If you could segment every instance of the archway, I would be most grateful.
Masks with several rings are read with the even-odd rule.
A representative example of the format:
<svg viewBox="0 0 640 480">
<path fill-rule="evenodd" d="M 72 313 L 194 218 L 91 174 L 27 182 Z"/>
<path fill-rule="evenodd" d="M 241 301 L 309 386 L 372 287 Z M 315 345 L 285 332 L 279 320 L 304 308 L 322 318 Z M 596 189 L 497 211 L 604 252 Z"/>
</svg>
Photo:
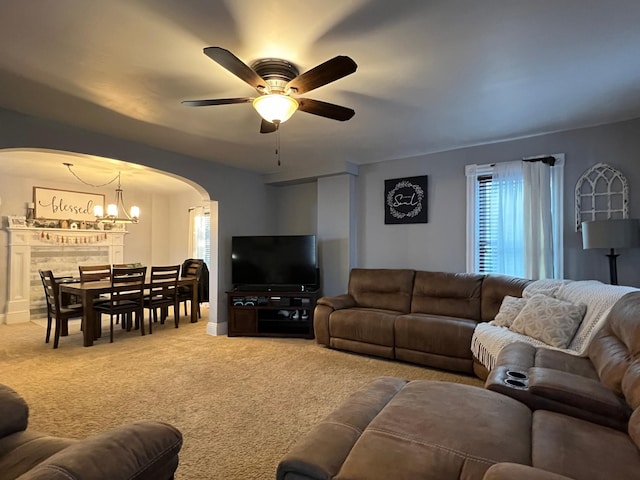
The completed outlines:
<svg viewBox="0 0 640 480">
<path fill-rule="evenodd" d="M 97 187 L 121 171 L 122 187 L 128 203 L 142 203 L 141 223 L 128 227 L 132 231 L 126 236 L 130 247 L 124 253 L 126 261 L 153 264 L 178 263 L 189 256 L 186 247 L 188 235 L 187 209 L 195 204 L 205 206 L 211 210 L 211 266 L 217 266 L 217 202 L 211 200 L 207 191 L 195 182 L 177 175 L 126 161 L 64 151 L 45 149 L 14 148 L 0 150 L 0 169 L 3 174 L 0 183 L 0 216 L 26 215 L 28 204 L 33 201 L 33 187 L 58 188 L 64 190 L 102 192 L 109 203 L 114 194 L 115 186 L 111 184 Z M 210 306 L 207 333 L 218 334 L 217 299 L 217 268 L 210 268 Z M 0 323 L 6 322 L 8 317 L 9 292 L 0 292 Z M 0 270 L 8 273 L 8 255 L 0 256 Z M 0 235 L 0 244 L 8 245 L 8 231 L 2 228 Z M 73 164 L 73 170 L 77 175 L 76 179 L 63 163 Z M 175 212 L 184 209 L 184 218 L 175 218 Z M 94 186 L 83 185 L 84 181 Z"/>
</svg>

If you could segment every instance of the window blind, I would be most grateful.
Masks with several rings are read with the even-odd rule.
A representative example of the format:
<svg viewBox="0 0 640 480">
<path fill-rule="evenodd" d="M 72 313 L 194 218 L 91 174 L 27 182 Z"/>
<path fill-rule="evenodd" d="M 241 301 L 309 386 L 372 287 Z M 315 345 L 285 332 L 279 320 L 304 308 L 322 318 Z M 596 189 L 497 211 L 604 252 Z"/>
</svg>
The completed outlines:
<svg viewBox="0 0 640 480">
<path fill-rule="evenodd" d="M 476 271 L 480 273 L 491 273 L 496 271 L 497 267 L 497 247 L 496 249 L 498 231 L 497 218 L 497 201 L 491 175 L 483 175 L 477 177 L 477 233 L 478 249 Z"/>
</svg>

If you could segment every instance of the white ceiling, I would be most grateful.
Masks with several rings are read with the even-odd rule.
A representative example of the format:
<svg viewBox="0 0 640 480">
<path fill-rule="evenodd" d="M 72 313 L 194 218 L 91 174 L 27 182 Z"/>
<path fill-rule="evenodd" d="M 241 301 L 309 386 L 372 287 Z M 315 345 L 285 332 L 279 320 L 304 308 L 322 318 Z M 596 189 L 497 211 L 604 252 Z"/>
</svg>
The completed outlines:
<svg viewBox="0 0 640 480">
<path fill-rule="evenodd" d="M 358 72 L 304 95 L 310 98 L 352 107 L 357 115 L 344 124 L 298 111 L 281 129 L 282 169 L 302 169 L 335 160 L 361 164 L 640 117 L 640 0 L 309 0 L 290 2 L 271 0 L 3 0 L 0 9 L 0 107 L 43 117 L 193 156 L 264 173 L 276 173 L 275 134 L 259 134 L 259 117 L 250 104 L 189 108 L 180 104 L 181 100 L 251 96 L 256 92 L 202 53 L 204 46 L 222 46 L 247 63 L 270 56 L 291 60 L 303 72 L 337 55 L 348 55 L 358 63 Z"/>
</svg>

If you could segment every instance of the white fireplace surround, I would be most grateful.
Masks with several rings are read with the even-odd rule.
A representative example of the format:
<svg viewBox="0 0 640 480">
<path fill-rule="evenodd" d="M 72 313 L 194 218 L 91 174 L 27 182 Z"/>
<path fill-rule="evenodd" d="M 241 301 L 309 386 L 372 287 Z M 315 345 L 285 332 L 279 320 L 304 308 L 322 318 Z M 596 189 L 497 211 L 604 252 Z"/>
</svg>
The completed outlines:
<svg viewBox="0 0 640 480">
<path fill-rule="evenodd" d="M 32 254 L 37 252 L 48 251 L 50 256 L 59 259 L 66 257 L 70 253 L 95 250 L 101 251 L 102 258 L 107 259 L 109 264 L 123 263 L 125 231 L 74 230 L 68 229 L 26 228 L 14 228 L 8 227 L 9 239 L 8 245 L 9 263 L 7 310 L 5 314 L 5 324 L 26 322 L 30 321 L 30 311 L 33 297 L 31 293 L 34 275 L 39 283 L 38 268 L 47 268 L 47 265 L 38 265 L 32 261 Z M 77 272 L 77 265 L 74 260 L 73 266 L 57 262 L 55 274 L 59 275 Z"/>
</svg>

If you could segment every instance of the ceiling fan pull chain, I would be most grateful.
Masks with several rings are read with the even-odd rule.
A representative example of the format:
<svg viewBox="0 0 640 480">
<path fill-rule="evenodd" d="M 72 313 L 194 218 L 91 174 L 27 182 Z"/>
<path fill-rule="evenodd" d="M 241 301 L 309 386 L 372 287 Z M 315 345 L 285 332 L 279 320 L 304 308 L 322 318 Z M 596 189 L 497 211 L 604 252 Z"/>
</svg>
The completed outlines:
<svg viewBox="0 0 640 480">
<path fill-rule="evenodd" d="M 277 157 L 277 165 L 281 167 L 280 152 L 280 132 L 279 127 L 276 131 L 276 144 L 275 153 Z"/>
</svg>

